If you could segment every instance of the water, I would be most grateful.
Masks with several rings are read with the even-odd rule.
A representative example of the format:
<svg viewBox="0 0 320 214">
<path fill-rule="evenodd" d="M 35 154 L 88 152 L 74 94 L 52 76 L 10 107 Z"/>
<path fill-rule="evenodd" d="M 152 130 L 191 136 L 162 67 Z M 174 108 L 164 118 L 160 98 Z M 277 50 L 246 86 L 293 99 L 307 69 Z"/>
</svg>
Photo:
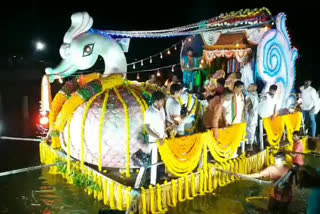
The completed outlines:
<svg viewBox="0 0 320 214">
<path fill-rule="evenodd" d="M 98 213 L 100 208 L 105 208 L 102 203 L 95 200 L 81 189 L 66 183 L 64 179 L 59 175 L 52 175 L 48 173 L 48 168 L 40 170 L 3 177 L 0 178 L 0 213 L 41 213 L 45 214 L 62 213 L 85 213 L 94 214 Z M 193 200 L 180 203 L 177 207 L 168 209 L 168 213 L 175 214 L 214 213 L 220 214 L 239 213 L 244 213 L 253 214 L 264 213 L 267 206 L 267 200 L 259 200 L 252 203 L 245 202 L 246 197 L 255 196 L 267 196 L 268 189 L 265 185 L 261 185 L 248 181 L 237 181 L 225 187 L 218 189 L 214 194 L 198 197 Z M 1 171 L 29 166 L 39 165 L 39 154 L 37 143 L 21 142 L 11 142 L 1 141 L 0 146 L 3 155 L 0 157 L 1 163 Z M 294 200 L 290 205 L 290 213 L 305 213 L 308 194 L 309 190 L 300 190 L 294 187 Z"/>
</svg>

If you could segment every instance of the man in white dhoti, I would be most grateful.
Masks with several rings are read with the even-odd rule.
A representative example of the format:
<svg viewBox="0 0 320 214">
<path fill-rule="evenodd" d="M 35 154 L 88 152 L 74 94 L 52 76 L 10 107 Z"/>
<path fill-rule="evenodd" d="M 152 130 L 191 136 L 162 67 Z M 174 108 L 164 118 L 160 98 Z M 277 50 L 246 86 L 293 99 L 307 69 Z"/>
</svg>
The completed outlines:
<svg viewBox="0 0 320 214">
<path fill-rule="evenodd" d="M 253 83 L 249 85 L 248 90 L 247 88 L 248 93 L 245 100 L 245 115 L 247 126 L 246 125 L 247 137 L 247 145 L 249 145 L 249 149 L 247 150 L 252 151 L 253 149 L 253 145 L 255 138 L 256 128 L 258 124 L 258 107 L 259 101 L 257 91 L 257 85 Z"/>
</svg>

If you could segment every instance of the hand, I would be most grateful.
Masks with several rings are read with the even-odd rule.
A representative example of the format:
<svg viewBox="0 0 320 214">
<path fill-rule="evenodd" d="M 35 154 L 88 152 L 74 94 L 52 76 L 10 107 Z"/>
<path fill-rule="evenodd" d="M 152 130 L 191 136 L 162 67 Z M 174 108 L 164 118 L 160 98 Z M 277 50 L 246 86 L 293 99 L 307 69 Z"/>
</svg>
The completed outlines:
<svg viewBox="0 0 320 214">
<path fill-rule="evenodd" d="M 213 130 L 215 139 L 218 139 L 219 137 L 218 133 L 218 129 L 215 129 Z"/>
<path fill-rule="evenodd" d="M 164 144 L 164 139 L 160 139 L 158 140 L 161 146 L 162 145 Z"/>
<path fill-rule="evenodd" d="M 271 119 L 273 121 L 276 117 L 274 114 Z"/>
</svg>

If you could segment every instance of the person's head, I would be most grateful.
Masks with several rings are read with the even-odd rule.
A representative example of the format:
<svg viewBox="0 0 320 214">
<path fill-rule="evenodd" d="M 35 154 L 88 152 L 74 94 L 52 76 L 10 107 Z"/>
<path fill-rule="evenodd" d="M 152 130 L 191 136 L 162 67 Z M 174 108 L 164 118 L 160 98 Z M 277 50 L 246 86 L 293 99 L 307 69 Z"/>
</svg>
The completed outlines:
<svg viewBox="0 0 320 214">
<path fill-rule="evenodd" d="M 277 85 L 271 85 L 269 89 L 269 93 L 272 97 L 273 96 L 276 94 L 278 87 Z"/>
<path fill-rule="evenodd" d="M 234 75 L 235 78 L 240 80 L 242 76 L 243 75 L 239 72 L 235 72 Z"/>
<path fill-rule="evenodd" d="M 194 56 L 193 55 L 193 50 L 190 46 L 188 49 L 187 47 L 187 55 L 190 57 Z"/>
<path fill-rule="evenodd" d="M 293 137 L 292 138 L 294 142 L 296 142 L 300 140 L 299 134 L 300 135 L 299 131 L 294 131 L 293 133 Z"/>
<path fill-rule="evenodd" d="M 285 154 L 283 152 L 279 152 L 277 153 L 276 153 L 274 157 L 275 157 L 275 165 L 276 167 L 280 167 L 284 166 L 285 162 Z"/>
<path fill-rule="evenodd" d="M 257 91 L 257 85 L 254 83 L 253 83 L 249 85 L 247 90 L 248 90 L 249 93 L 252 93 Z"/>
<path fill-rule="evenodd" d="M 182 90 L 182 86 L 179 84 L 175 83 L 171 85 L 170 90 L 170 94 L 176 98 L 179 98 L 181 96 Z"/>
<path fill-rule="evenodd" d="M 307 87 L 311 86 L 312 81 L 308 79 L 307 78 L 304 82 L 304 86 Z"/>
<path fill-rule="evenodd" d="M 153 104 L 156 108 L 160 109 L 164 107 L 165 99 L 166 98 L 165 94 L 159 91 L 154 91 L 156 92 L 153 92 L 152 96 Z"/>
<path fill-rule="evenodd" d="M 222 96 L 222 98 L 226 101 L 230 101 L 231 100 L 233 95 L 232 91 L 228 88 L 224 88 L 224 90 L 221 96 Z"/>
<path fill-rule="evenodd" d="M 177 75 L 173 75 L 171 80 L 173 81 L 171 82 L 178 82 L 179 81 Z"/>
<path fill-rule="evenodd" d="M 234 85 L 234 92 L 237 94 L 243 93 L 244 89 L 244 83 L 241 81 L 239 80 L 235 82 Z"/>
<path fill-rule="evenodd" d="M 221 78 L 217 80 L 217 86 L 220 87 L 224 87 L 225 83 L 225 79 L 223 78 Z"/>
<path fill-rule="evenodd" d="M 150 80 L 154 82 L 156 82 L 156 78 L 157 80 L 156 74 L 151 74 L 149 78 L 149 80 Z"/>
</svg>

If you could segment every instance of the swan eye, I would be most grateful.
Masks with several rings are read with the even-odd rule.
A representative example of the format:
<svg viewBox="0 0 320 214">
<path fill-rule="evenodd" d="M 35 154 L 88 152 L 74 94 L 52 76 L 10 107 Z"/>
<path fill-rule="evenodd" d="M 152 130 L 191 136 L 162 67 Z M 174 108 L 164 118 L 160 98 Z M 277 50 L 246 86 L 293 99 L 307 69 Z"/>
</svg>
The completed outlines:
<svg viewBox="0 0 320 214">
<path fill-rule="evenodd" d="M 93 51 L 94 45 L 95 44 L 88 44 L 84 47 L 83 52 L 83 57 L 85 57 L 91 55 Z"/>
</svg>

